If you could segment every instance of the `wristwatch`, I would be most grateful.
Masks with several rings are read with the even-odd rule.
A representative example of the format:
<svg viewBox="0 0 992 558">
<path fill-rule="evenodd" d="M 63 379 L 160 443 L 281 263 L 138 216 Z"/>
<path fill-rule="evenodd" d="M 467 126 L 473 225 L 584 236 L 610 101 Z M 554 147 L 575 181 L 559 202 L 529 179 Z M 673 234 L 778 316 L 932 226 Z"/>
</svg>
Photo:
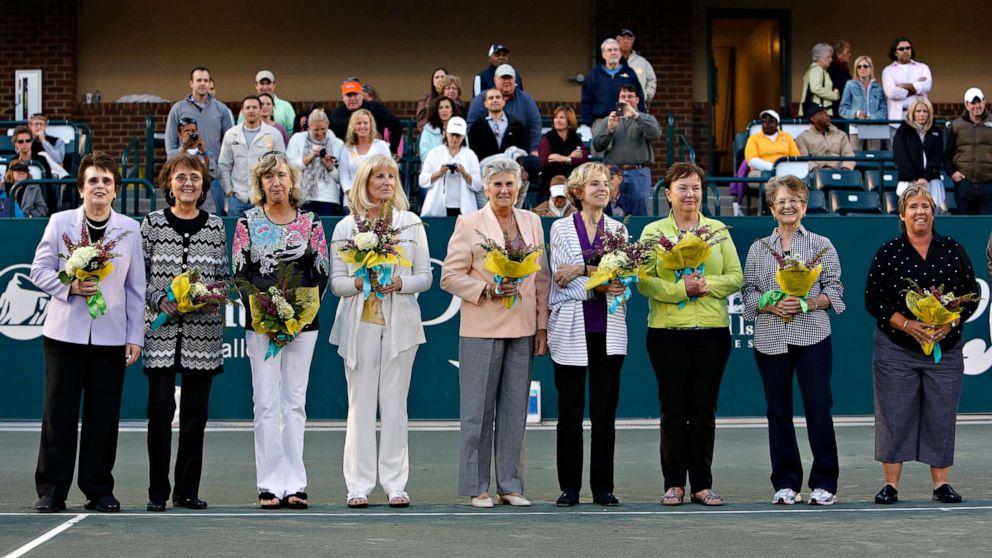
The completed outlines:
<svg viewBox="0 0 992 558">
<path fill-rule="evenodd" d="M 490 290 L 490 284 L 487 282 L 484 288 L 484 293 L 486 300 L 492 301 L 493 300 L 493 296 Z"/>
</svg>

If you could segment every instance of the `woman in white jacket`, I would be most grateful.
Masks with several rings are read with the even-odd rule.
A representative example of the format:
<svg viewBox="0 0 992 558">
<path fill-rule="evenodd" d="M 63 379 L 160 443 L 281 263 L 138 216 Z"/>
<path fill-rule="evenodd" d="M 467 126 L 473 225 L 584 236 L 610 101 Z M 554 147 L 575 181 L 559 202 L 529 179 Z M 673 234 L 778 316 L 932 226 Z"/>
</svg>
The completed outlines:
<svg viewBox="0 0 992 558">
<path fill-rule="evenodd" d="M 412 267 L 394 266 L 392 283 L 381 285 L 375 273 L 369 273 L 374 292 L 366 298 L 363 294 L 363 279 L 355 277 L 353 268 L 342 260 L 336 249 L 332 251 L 332 291 L 340 298 L 330 339 L 344 360 L 349 402 L 343 472 L 348 490 L 347 505 L 352 508 L 365 508 L 376 483 L 376 473 L 392 507 L 409 507 L 410 499 L 405 491 L 409 470 L 407 443 L 407 396 L 417 347 L 426 341 L 416 294 L 430 290 L 432 275 L 427 236 L 418 216 L 408 210 L 408 202 L 398 181 L 399 173 L 396 164 L 389 155 L 374 155 L 366 159 L 359 168 L 349 198 L 352 214 L 341 220 L 334 229 L 332 242 L 336 248 L 356 234 L 356 219 L 377 219 L 387 207 L 391 207 L 391 226 L 401 230 L 401 246 Z M 376 404 L 382 421 L 378 460 L 376 448 Z"/>
<path fill-rule="evenodd" d="M 475 193 L 482 190 L 482 182 L 478 158 L 471 149 L 463 145 L 465 139 L 467 127 L 466 121 L 460 117 L 451 117 L 447 123 L 446 132 L 442 145 L 435 147 L 428 152 L 423 162 L 419 180 L 420 188 L 427 190 L 420 216 L 443 217 L 453 217 L 472 213 L 478 210 Z"/>
<path fill-rule="evenodd" d="M 323 110 L 315 109 L 307 116 L 308 130 L 296 133 L 290 138 L 286 153 L 291 165 L 301 171 L 301 189 L 305 202 L 302 208 L 311 211 L 320 216 L 334 216 L 341 215 L 344 201 L 340 184 L 337 156 L 343 145 L 343 141 L 337 138 L 329 128 L 329 118 Z"/>
</svg>

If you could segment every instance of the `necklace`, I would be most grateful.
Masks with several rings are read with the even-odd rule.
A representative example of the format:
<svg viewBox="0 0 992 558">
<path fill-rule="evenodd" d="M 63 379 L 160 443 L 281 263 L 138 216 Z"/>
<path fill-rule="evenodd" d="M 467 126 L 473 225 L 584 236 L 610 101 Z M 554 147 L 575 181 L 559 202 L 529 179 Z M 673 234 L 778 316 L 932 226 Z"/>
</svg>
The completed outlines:
<svg viewBox="0 0 992 558">
<path fill-rule="evenodd" d="M 101 225 L 98 226 L 93 224 L 93 223 L 87 215 L 85 218 L 88 227 L 94 230 L 103 230 L 108 226 L 109 222 L 109 218 Z"/>
<path fill-rule="evenodd" d="M 510 220 L 508 226 L 504 227 L 502 222 L 497 215 L 497 220 L 500 227 L 504 235 L 508 237 L 510 233 L 515 227 L 515 216 L 511 211 L 510 216 Z"/>
</svg>

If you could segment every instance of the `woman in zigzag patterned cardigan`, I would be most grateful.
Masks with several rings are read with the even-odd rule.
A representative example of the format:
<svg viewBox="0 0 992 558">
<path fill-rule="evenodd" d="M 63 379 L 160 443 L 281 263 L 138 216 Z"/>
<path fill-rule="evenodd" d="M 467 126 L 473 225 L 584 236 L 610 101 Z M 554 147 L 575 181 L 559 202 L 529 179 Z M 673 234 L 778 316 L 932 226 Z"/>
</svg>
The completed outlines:
<svg viewBox="0 0 992 558">
<path fill-rule="evenodd" d="M 198 497 L 202 463 L 204 431 L 207 419 L 209 395 L 213 377 L 223 371 L 222 347 L 224 324 L 222 311 L 208 310 L 179 314 L 176 302 L 169 298 L 167 289 L 174 277 L 183 272 L 198 270 L 205 284 L 226 280 L 229 272 L 225 230 L 222 220 L 199 209 L 209 194 L 210 176 L 206 165 L 198 158 L 182 154 L 167 161 L 160 172 L 158 183 L 171 207 L 148 214 L 141 226 L 147 281 L 144 370 L 148 378 L 148 448 L 150 475 L 148 511 L 164 511 L 170 491 L 169 470 L 171 447 L 171 425 L 176 406 L 174 395 L 177 374 L 183 374 L 180 407 L 180 430 L 172 500 L 175 507 L 203 509 L 208 505 Z M 162 311 L 170 317 L 165 324 L 152 329 L 151 325 Z"/>
</svg>

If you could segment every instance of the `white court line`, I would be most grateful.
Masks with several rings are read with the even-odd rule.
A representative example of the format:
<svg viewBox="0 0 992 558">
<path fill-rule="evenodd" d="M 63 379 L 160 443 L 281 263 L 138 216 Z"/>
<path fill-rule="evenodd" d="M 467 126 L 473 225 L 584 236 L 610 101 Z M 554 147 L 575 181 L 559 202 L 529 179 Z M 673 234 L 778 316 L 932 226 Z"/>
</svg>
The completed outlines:
<svg viewBox="0 0 992 558">
<path fill-rule="evenodd" d="M 58 535 L 89 516 L 89 514 L 83 513 L 75 516 L 58 526 L 52 529 L 10 553 L 6 554 L 3 558 L 18 558 L 57 536 Z M 31 514 L 2 514 L 5 515 L 33 515 Z M 37 512 L 34 516 L 38 516 Z"/>
</svg>

